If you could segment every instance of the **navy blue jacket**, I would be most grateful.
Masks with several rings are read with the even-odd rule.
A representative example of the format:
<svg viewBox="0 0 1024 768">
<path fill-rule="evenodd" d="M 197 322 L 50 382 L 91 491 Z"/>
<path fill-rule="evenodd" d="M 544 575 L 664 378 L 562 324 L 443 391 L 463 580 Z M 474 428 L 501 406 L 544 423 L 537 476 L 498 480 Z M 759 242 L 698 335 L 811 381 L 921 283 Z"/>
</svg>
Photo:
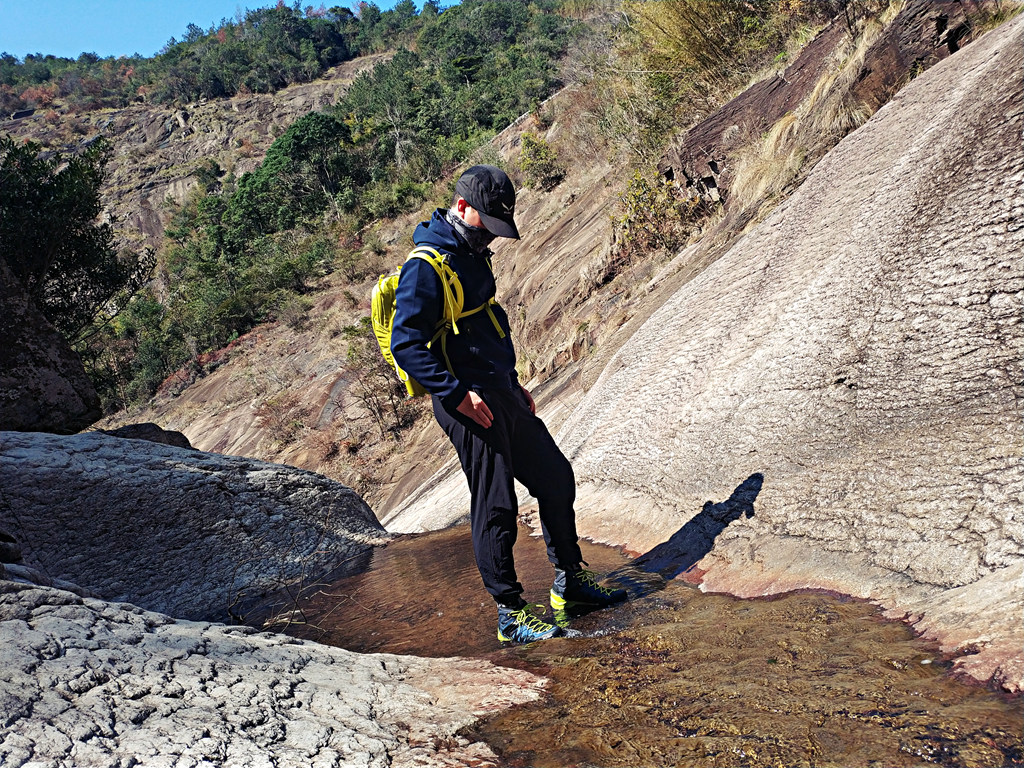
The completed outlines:
<svg viewBox="0 0 1024 768">
<path fill-rule="evenodd" d="M 422 259 L 412 259 L 403 264 L 396 293 L 396 309 L 391 340 L 391 351 L 398 365 L 430 393 L 439 397 L 446 410 L 453 412 L 465 397 L 469 389 L 519 389 L 515 355 L 507 316 L 500 306 L 492 306 L 493 312 L 506 336 L 501 338 L 487 312 L 482 311 L 458 321 L 459 334 L 448 331 L 446 341 L 447 354 L 452 366 L 451 373 L 442 355 L 440 341 L 427 348 L 443 315 L 443 298 L 441 281 L 433 267 Z M 465 293 L 464 310 L 474 309 L 495 295 L 495 280 L 487 258 L 470 250 L 454 228 L 445 220 L 445 211 L 438 208 L 429 222 L 422 222 L 413 233 L 414 244 L 428 246 L 449 256 L 448 262 L 459 277 Z"/>
</svg>

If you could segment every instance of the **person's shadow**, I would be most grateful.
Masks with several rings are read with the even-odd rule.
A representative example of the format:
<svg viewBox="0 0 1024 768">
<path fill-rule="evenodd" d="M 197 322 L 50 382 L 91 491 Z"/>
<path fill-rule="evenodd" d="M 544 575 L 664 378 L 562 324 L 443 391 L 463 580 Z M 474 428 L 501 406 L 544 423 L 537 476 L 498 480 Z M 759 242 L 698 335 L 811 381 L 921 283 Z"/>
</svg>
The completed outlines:
<svg viewBox="0 0 1024 768">
<path fill-rule="evenodd" d="M 639 556 L 627 565 L 609 574 L 608 578 L 629 592 L 631 597 L 638 597 L 663 587 L 665 583 L 690 569 L 711 550 L 718 535 L 730 524 L 741 517 L 754 517 L 754 503 L 763 485 L 763 474 L 755 473 L 742 482 L 726 500 L 718 503 L 706 502 L 701 511 L 686 523 L 668 540 L 657 545 L 649 551 Z"/>
</svg>

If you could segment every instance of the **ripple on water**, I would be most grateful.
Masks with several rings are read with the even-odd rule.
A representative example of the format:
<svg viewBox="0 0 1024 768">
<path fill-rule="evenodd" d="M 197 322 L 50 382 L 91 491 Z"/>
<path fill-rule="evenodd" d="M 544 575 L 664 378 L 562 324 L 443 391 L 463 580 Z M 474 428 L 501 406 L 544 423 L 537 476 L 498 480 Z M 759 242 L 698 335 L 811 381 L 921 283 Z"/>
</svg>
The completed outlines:
<svg viewBox="0 0 1024 768">
<path fill-rule="evenodd" d="M 330 584 L 290 607 L 301 620 L 284 631 L 353 650 L 405 653 L 429 656 L 472 655 L 546 675 L 551 681 L 546 699 L 500 713 L 473 728 L 473 735 L 490 743 L 508 766 L 920 766 L 1024 766 L 1022 701 L 950 678 L 949 664 L 901 623 L 883 620 L 872 605 L 818 593 L 791 594 L 772 599 L 748 600 L 705 594 L 674 581 L 661 590 L 658 576 L 636 572 L 628 583 L 645 594 L 620 607 L 574 619 L 574 636 L 517 648 L 500 648 L 495 635 L 495 609 L 478 576 L 466 527 L 400 539 L 376 554 L 368 572 Z M 541 541 L 524 530 L 516 547 L 517 568 L 529 601 L 545 602 L 552 575 Z M 613 549 L 586 544 L 584 556 L 597 571 L 628 573 L 628 560 Z"/>
</svg>

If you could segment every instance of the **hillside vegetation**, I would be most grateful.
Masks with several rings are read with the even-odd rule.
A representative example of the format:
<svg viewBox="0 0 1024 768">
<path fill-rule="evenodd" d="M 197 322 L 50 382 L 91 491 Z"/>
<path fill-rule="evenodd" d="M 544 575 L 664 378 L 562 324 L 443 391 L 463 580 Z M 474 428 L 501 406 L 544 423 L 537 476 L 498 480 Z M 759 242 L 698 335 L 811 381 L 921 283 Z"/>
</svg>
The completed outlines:
<svg viewBox="0 0 1024 768">
<path fill-rule="evenodd" d="M 354 278 L 365 275 L 363 227 L 417 205 L 430 193 L 430 183 L 545 94 L 554 86 L 553 58 L 565 45 L 567 24 L 542 7 L 518 3 L 475 2 L 457 6 L 423 26 L 418 39 L 419 55 L 405 48 L 358 79 L 332 109 L 300 118 L 272 145 L 259 169 L 234 181 L 211 163 L 200 178 L 202 186 L 185 202 L 167 233 L 171 241 L 163 260 L 168 295 L 160 298 L 154 290 L 137 300 L 113 330 L 116 340 L 139 340 L 127 386 L 118 387 L 130 398 L 149 395 L 164 377 L 196 355 L 218 347 L 289 306 L 289 296 L 301 292 L 311 280 L 339 266 Z M 158 349 L 158 358 L 143 352 Z"/>
<path fill-rule="evenodd" d="M 607 36 L 610 27 L 574 23 L 557 3 L 479 2 L 474 0 L 405 25 L 406 32 L 417 26 L 413 49 L 404 48 L 357 80 L 330 110 L 300 118 L 272 145 L 259 169 L 234 180 L 212 161 L 199 171 L 199 187 L 180 209 L 167 233 L 169 240 L 161 261 L 161 281 L 139 298 L 86 353 L 103 391 L 113 404 L 122 407 L 147 396 L 174 370 L 225 344 L 268 318 L 301 313 L 300 295 L 324 273 L 338 269 L 356 283 L 381 270 L 381 249 L 372 227 L 425 202 L 446 205 L 449 189 L 432 187 L 500 130 L 564 83 L 556 63 L 572 40 L 584 48 L 594 36 Z M 658 29 L 645 8 L 636 8 L 637 32 L 611 28 L 621 41 L 616 53 L 651 68 L 641 39 L 653 35 L 668 37 L 695 24 L 743 48 L 718 59 L 688 62 L 668 84 L 653 79 L 633 87 L 631 98 L 647 100 L 663 121 L 695 96 L 711 99 L 710 81 L 729 83 L 780 48 L 797 25 L 824 16 L 822 3 L 787 10 L 785 3 L 763 3 L 740 13 L 734 3 L 721 3 L 720 17 L 682 18 L 670 29 Z M 610 150 L 621 140 L 640 154 L 660 126 L 645 118 L 631 122 L 583 127 Z M 559 164 L 538 138 L 532 166 L 524 155 L 524 183 L 551 187 Z M 639 249 L 673 245 L 673 239 L 636 233 L 623 239 Z M 674 92 L 672 105 L 657 105 L 658 89 Z M 677 47 L 699 48 L 705 41 L 695 38 L 676 42 Z M 711 75 L 723 58 L 732 62 L 731 69 Z M 116 362 L 108 353 L 118 348 Z"/>
<path fill-rule="evenodd" d="M 419 15 L 412 0 L 403 0 L 384 13 L 373 3 L 360 3 L 358 16 L 346 7 L 307 6 L 304 11 L 279 1 L 276 6 L 245 11 L 206 30 L 189 23 L 182 41 L 172 38 L 157 56 L 104 57 L 84 51 L 76 60 L 31 52 L 20 59 L 8 52 L 0 53 L 0 114 L 27 108 L 42 109 L 60 105 L 77 112 L 110 107 L 122 107 L 135 102 L 164 103 L 187 102 L 202 98 L 221 98 L 240 93 L 271 93 L 293 83 L 307 82 L 323 74 L 329 68 L 356 57 L 408 44 L 428 21 L 438 16 L 439 8 L 435 0 L 427 0 Z"/>
<path fill-rule="evenodd" d="M 112 304 L 77 345 L 116 423 L 150 417 L 186 432 L 197 446 L 285 461 L 326 472 L 372 496 L 394 484 L 388 460 L 401 439 L 408 446 L 427 440 L 419 425 L 420 403 L 403 402 L 365 327 L 367 289 L 377 275 L 401 260 L 412 225 L 435 205 L 448 205 L 453 177 L 461 163 L 485 161 L 505 166 L 521 187 L 519 215 L 531 228 L 523 244 L 498 249 L 499 298 L 512 314 L 524 379 L 562 387 L 617 347 L 620 327 L 644 313 L 659 270 L 686 242 L 708 242 L 703 259 L 677 268 L 669 284 L 684 278 L 785 196 L 809 165 L 875 109 L 847 96 L 867 49 L 905 3 L 898 2 L 675 0 L 639 3 L 470 0 L 441 12 L 429 2 L 418 15 L 407 3 L 382 14 L 365 5 L 358 16 L 277 6 L 206 32 L 196 30 L 147 63 L 154 73 L 169 65 L 217 73 L 225 95 L 251 89 L 241 74 L 261 59 L 235 56 L 236 70 L 210 63 L 230 45 L 285 52 L 298 40 L 342 40 L 346 47 L 319 47 L 322 66 L 355 52 L 395 49 L 352 83 L 329 108 L 300 117 L 279 135 L 260 164 L 242 175 L 210 158 L 195 164 L 193 189 L 173 208 L 152 281 L 124 308 Z M 759 135 L 746 137 L 757 178 L 779 180 L 713 195 L 655 171 L 671 141 L 750 84 L 783 71 L 826 23 L 846 38 L 821 87 L 838 116 L 825 134 L 812 125 L 786 133 L 788 160 L 784 174 L 764 174 Z M 3 76 L 10 89 L 38 63 L 36 57 L 15 63 L 6 58 Z M 69 121 L 82 102 L 55 92 L 53 106 Z M 216 97 L 197 86 L 144 99 Z M 38 81 L 50 89 L 70 72 L 70 63 Z M 721 224 L 741 202 L 745 212 L 725 229 Z"/>
</svg>

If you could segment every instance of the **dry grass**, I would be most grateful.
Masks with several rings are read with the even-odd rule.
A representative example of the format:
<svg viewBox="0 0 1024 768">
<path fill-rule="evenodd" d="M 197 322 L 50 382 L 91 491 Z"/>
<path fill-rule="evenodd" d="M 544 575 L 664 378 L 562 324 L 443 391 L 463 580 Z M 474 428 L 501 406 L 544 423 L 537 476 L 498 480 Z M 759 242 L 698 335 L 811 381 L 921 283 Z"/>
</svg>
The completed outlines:
<svg viewBox="0 0 1024 768">
<path fill-rule="evenodd" d="M 754 206 L 761 208 L 766 200 L 775 199 L 800 178 L 808 160 L 819 157 L 843 137 L 867 121 L 872 114 L 867 106 L 850 100 L 849 93 L 861 71 L 868 51 L 905 4 L 905 0 L 891 4 L 878 19 L 867 19 L 861 25 L 857 39 L 852 40 L 796 110 L 783 116 L 760 139 L 739 152 L 736 161 L 736 174 L 729 189 L 733 202 L 743 208 Z"/>
</svg>

